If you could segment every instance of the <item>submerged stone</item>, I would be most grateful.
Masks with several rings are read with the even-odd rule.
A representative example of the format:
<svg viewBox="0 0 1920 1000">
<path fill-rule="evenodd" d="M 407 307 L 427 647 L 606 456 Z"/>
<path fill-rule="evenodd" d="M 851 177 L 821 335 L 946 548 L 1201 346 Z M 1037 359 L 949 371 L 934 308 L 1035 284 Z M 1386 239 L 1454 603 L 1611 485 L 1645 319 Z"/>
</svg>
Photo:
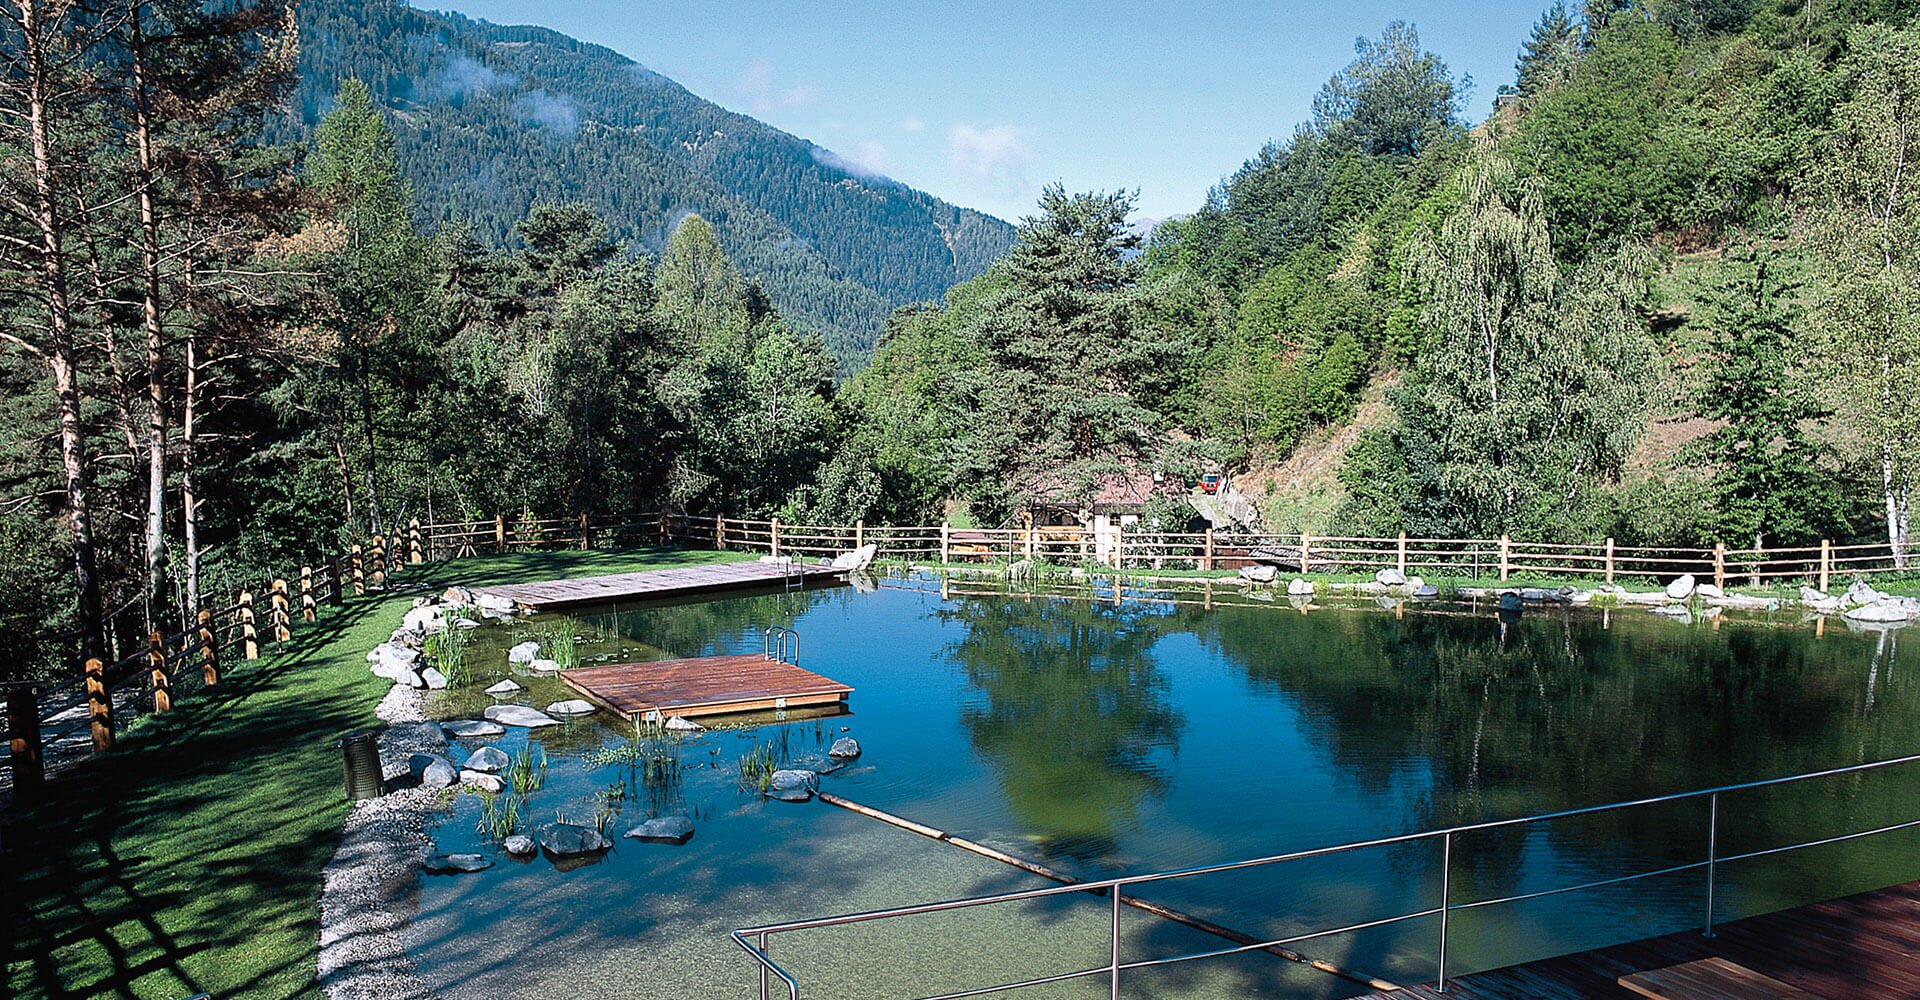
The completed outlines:
<svg viewBox="0 0 1920 1000">
<path fill-rule="evenodd" d="M 643 840 L 678 843 L 684 843 L 694 834 L 695 828 L 690 818 L 682 815 L 650 819 L 626 832 L 625 837 Z"/>
<path fill-rule="evenodd" d="M 437 854 L 430 856 L 422 862 L 422 868 L 430 873 L 449 874 L 481 871 L 491 867 L 492 861 L 477 853 L 457 853 L 455 854 Z"/>
<path fill-rule="evenodd" d="M 554 823 L 541 828 L 538 839 L 540 846 L 550 853 L 562 857 L 595 853 L 613 847 L 612 842 L 595 828 L 563 823 Z"/>
</svg>

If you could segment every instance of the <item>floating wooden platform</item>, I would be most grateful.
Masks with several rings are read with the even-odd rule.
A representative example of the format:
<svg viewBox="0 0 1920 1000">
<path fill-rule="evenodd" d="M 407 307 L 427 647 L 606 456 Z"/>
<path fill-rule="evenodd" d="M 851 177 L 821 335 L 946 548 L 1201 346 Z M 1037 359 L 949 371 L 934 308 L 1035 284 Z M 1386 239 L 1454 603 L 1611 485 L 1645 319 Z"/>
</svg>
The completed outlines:
<svg viewBox="0 0 1920 1000">
<path fill-rule="evenodd" d="M 847 571 L 817 564 L 796 563 L 790 568 L 782 564 L 755 561 L 644 571 L 519 584 L 498 585 L 476 588 L 476 592 L 505 598 L 536 611 L 591 604 L 608 604 L 624 600 L 684 597 L 736 588 L 778 586 L 796 575 L 804 587 L 842 579 Z"/>
<path fill-rule="evenodd" d="M 1885 1000 L 1920 997 L 1920 881 L 1732 922 L 1716 928 L 1716 937 L 1706 938 L 1697 929 L 1451 979 L 1444 994 L 1429 985 L 1371 994 L 1355 1000 L 1573 1000 L 1642 996 L 1618 982 L 1622 978 L 1715 957 L 1815 996 L 1840 1000 Z"/>
<path fill-rule="evenodd" d="M 657 711 L 662 718 L 674 716 L 693 717 L 752 711 L 834 705 L 844 701 L 853 688 L 788 663 L 769 659 L 758 653 L 576 668 L 561 673 L 562 680 L 581 695 L 632 722 Z"/>
</svg>

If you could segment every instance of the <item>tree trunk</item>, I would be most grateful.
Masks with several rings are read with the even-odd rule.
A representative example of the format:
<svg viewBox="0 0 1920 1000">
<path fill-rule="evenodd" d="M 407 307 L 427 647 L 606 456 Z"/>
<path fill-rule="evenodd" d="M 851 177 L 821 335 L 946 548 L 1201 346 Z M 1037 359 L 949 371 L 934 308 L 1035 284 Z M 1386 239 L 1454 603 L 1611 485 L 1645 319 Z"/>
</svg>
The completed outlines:
<svg viewBox="0 0 1920 1000">
<path fill-rule="evenodd" d="M 155 176 L 151 116 L 147 90 L 143 25 L 144 3 L 137 2 L 131 8 L 129 29 L 136 156 L 135 180 L 139 220 L 143 286 L 142 307 L 147 353 L 147 443 L 148 471 L 144 561 L 144 591 L 151 621 L 162 596 L 165 556 L 164 514 L 166 471 L 166 390 L 164 368 L 159 232 L 154 202 Z"/>
<path fill-rule="evenodd" d="M 33 215 L 39 241 L 40 281 L 45 298 L 50 344 L 47 359 L 55 380 L 61 458 L 78 602 L 78 614 L 84 656 L 94 657 L 103 653 L 101 588 L 96 572 L 88 477 L 88 459 L 82 419 L 63 227 L 68 223 L 61 218 L 49 121 L 51 84 L 47 43 L 49 14 L 42 0 L 17 0 L 26 74 L 24 89 L 34 188 Z"/>
<path fill-rule="evenodd" d="M 197 342 L 192 323 L 187 323 L 186 359 L 181 438 L 181 504 L 185 566 L 186 613 L 195 616 L 200 609 L 199 582 L 200 551 L 198 539 L 198 515 L 194 481 L 197 438 L 196 418 L 199 387 L 199 364 Z"/>
</svg>

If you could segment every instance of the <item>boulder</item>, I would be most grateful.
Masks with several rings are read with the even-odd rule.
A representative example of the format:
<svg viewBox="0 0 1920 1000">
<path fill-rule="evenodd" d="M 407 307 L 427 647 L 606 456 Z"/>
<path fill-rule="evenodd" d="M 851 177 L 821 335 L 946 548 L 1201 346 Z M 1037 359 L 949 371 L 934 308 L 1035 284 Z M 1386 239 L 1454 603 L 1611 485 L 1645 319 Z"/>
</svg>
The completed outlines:
<svg viewBox="0 0 1920 1000">
<path fill-rule="evenodd" d="M 368 656 L 373 665 L 371 669 L 375 675 L 393 679 L 395 674 L 402 670 L 413 670 L 421 657 L 419 651 L 394 642 L 389 641 L 376 647 Z"/>
<path fill-rule="evenodd" d="M 474 593 L 472 597 L 472 605 L 478 607 L 484 612 L 489 612 L 494 614 L 510 616 L 518 610 L 515 602 L 508 598 L 486 593 Z"/>
<path fill-rule="evenodd" d="M 1009 565 L 1006 572 L 1010 580 L 1021 580 L 1033 576 L 1037 568 L 1037 564 L 1032 560 L 1023 558 Z"/>
<path fill-rule="evenodd" d="M 421 675 L 412 670 L 403 668 L 395 671 L 391 678 L 395 684 L 417 689 L 424 689 L 428 684 Z"/>
<path fill-rule="evenodd" d="M 441 595 L 441 601 L 446 604 L 457 606 L 471 605 L 475 602 L 473 592 L 466 587 L 455 585 L 447 588 Z"/>
<path fill-rule="evenodd" d="M 1242 579 L 1251 583 L 1272 583 L 1277 577 L 1277 568 L 1270 565 L 1257 565 L 1240 568 L 1237 573 Z"/>
<path fill-rule="evenodd" d="M 1702 598 L 1711 600 L 1724 598 L 1726 596 L 1722 588 L 1710 583 L 1701 583 L 1695 588 L 1694 593 Z"/>
<path fill-rule="evenodd" d="M 528 665 L 530 670 L 536 673 L 556 673 L 560 671 L 561 667 L 557 661 L 550 659 L 533 659 Z"/>
<path fill-rule="evenodd" d="M 508 660 L 510 664 L 523 663 L 530 663 L 538 657 L 540 650 L 538 641 L 527 641 L 511 647 L 508 652 Z"/>
<path fill-rule="evenodd" d="M 1691 611 L 1683 605 L 1666 605 L 1650 609 L 1650 613 L 1663 616 L 1682 621 L 1691 621 L 1693 616 Z"/>
<path fill-rule="evenodd" d="M 482 791 L 497 795 L 503 792 L 506 786 L 505 779 L 496 774 L 468 769 L 463 769 L 460 773 L 459 778 L 462 785 L 469 786 Z"/>
<path fill-rule="evenodd" d="M 538 844 L 551 854 L 562 857 L 596 853 L 613 847 L 613 843 L 595 828 L 565 823 L 551 823 L 541 828 L 538 833 Z"/>
<path fill-rule="evenodd" d="M 877 545 L 870 543 L 859 546 L 851 551 L 835 557 L 831 564 L 833 568 L 853 571 L 864 570 L 873 560 L 877 552 Z"/>
<path fill-rule="evenodd" d="M 665 729 L 682 732 L 697 732 L 705 730 L 703 726 L 676 715 L 667 719 L 664 725 Z"/>
<path fill-rule="evenodd" d="M 506 729 L 497 722 L 477 720 L 451 720 L 439 724 L 449 737 L 464 738 L 481 738 L 502 735 Z"/>
<path fill-rule="evenodd" d="M 439 631 L 445 627 L 445 621 L 441 611 L 437 606 L 428 605 L 416 607 L 408 612 L 403 619 L 403 628 L 414 632 L 425 633 Z"/>
<path fill-rule="evenodd" d="M 464 769 L 488 773 L 495 773 L 506 767 L 510 762 L 511 758 L 501 750 L 491 746 L 483 746 L 473 751 L 462 765 Z"/>
<path fill-rule="evenodd" d="M 1287 586 L 1287 595 L 1292 596 L 1312 596 L 1315 591 L 1315 584 L 1302 578 L 1293 578 Z"/>
<path fill-rule="evenodd" d="M 444 690 L 450 685 L 447 677 L 436 668 L 428 667 L 419 674 L 429 690 Z"/>
<path fill-rule="evenodd" d="M 1799 588 L 1798 598 L 1801 603 L 1811 605 L 1818 604 L 1834 600 L 1831 596 L 1820 590 L 1810 586 L 1803 585 Z"/>
<path fill-rule="evenodd" d="M 522 690 L 522 686 L 510 679 L 504 679 L 485 689 L 485 693 L 497 698 L 510 696 Z"/>
<path fill-rule="evenodd" d="M 1383 586 L 1392 587 L 1404 586 L 1407 582 L 1406 574 L 1395 568 L 1389 568 L 1378 571 L 1375 575 L 1375 581 Z"/>
<path fill-rule="evenodd" d="M 412 754 L 409 760 L 409 774 L 418 781 L 420 787 L 437 789 L 451 786 L 458 782 L 459 775 L 458 771 L 449 760 L 439 754 Z"/>
<path fill-rule="evenodd" d="M 459 853 L 455 854 L 434 854 L 422 861 L 422 868 L 429 873 L 446 874 L 473 872 L 484 870 L 492 866 L 492 861 L 477 853 Z"/>
<path fill-rule="evenodd" d="M 596 707 L 592 702 L 582 699 L 570 699 L 549 704 L 546 708 L 547 714 L 555 716 L 582 716 L 590 714 L 596 711 Z"/>
<path fill-rule="evenodd" d="M 420 631 L 404 627 L 395 630 L 391 633 L 388 642 L 394 645 L 409 649 L 417 652 L 423 650 L 425 634 Z"/>
<path fill-rule="evenodd" d="M 1864 581 L 1854 581 L 1844 593 L 1844 601 L 1849 605 L 1868 605 L 1885 603 L 1889 595 L 1879 591 Z"/>
<path fill-rule="evenodd" d="M 772 774 L 766 794 L 770 798 L 782 801 L 797 802 L 808 801 L 818 788 L 818 775 L 814 771 L 795 769 L 780 769 Z"/>
<path fill-rule="evenodd" d="M 1424 578 L 1417 576 L 1407 576 L 1405 580 L 1404 587 L 1410 590 L 1417 590 L 1426 585 Z"/>
<path fill-rule="evenodd" d="M 1439 589 L 1435 586 L 1424 583 L 1418 586 L 1410 588 L 1411 596 L 1417 600 L 1431 600 L 1439 598 Z"/>
<path fill-rule="evenodd" d="M 650 841 L 684 843 L 693 835 L 695 828 L 690 818 L 683 815 L 652 818 L 626 832 L 626 837 Z"/>
<path fill-rule="evenodd" d="M 1851 621 L 1875 624 L 1884 624 L 1903 623 L 1909 620 L 1909 612 L 1904 608 L 1891 603 L 1878 603 L 1864 605 L 1844 611 L 1844 617 Z"/>
<path fill-rule="evenodd" d="M 505 838 L 501 845 L 509 855 L 520 856 L 530 855 L 536 852 L 538 845 L 530 836 L 516 834 Z"/>
<path fill-rule="evenodd" d="M 1694 593 L 1697 583 L 1696 578 L 1691 574 L 1684 574 L 1668 584 L 1665 589 L 1665 594 L 1669 599 L 1677 601 L 1684 601 Z"/>
<path fill-rule="evenodd" d="M 560 725 L 559 721 L 532 707 L 519 705 L 495 705 L 487 708 L 483 714 L 486 719 L 505 725 L 527 728 L 538 728 L 547 726 Z"/>
<path fill-rule="evenodd" d="M 834 741 L 828 751 L 829 757 L 839 760 L 849 760 L 859 757 L 863 750 L 853 737 L 840 737 Z"/>
</svg>

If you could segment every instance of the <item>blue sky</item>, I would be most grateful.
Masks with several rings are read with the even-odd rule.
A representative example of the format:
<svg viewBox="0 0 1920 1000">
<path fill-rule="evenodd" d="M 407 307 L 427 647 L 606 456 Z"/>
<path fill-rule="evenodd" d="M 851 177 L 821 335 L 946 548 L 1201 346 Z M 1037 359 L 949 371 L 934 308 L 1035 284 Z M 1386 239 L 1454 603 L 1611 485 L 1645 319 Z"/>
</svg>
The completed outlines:
<svg viewBox="0 0 1920 1000">
<path fill-rule="evenodd" d="M 1273 138 L 1287 136 L 1310 115 L 1311 97 L 1351 57 L 1356 36 L 1375 36 L 1395 18 L 1415 24 L 1425 46 L 1474 81 L 1468 112 L 1483 118 L 1498 86 L 1510 80 L 1515 52 L 1548 0 L 1460 3 L 1360 0 L 1332 3 L 1270 2 L 943 3 L 771 0 L 413 0 L 418 4 L 505 24 L 538 24 L 609 47 L 681 83 L 696 94 L 826 147 L 854 164 L 1011 221 L 1030 212 L 1041 186 L 1059 180 L 1071 190 L 1139 189 L 1139 215 L 1156 219 L 1193 211 L 1211 186 Z"/>
</svg>

